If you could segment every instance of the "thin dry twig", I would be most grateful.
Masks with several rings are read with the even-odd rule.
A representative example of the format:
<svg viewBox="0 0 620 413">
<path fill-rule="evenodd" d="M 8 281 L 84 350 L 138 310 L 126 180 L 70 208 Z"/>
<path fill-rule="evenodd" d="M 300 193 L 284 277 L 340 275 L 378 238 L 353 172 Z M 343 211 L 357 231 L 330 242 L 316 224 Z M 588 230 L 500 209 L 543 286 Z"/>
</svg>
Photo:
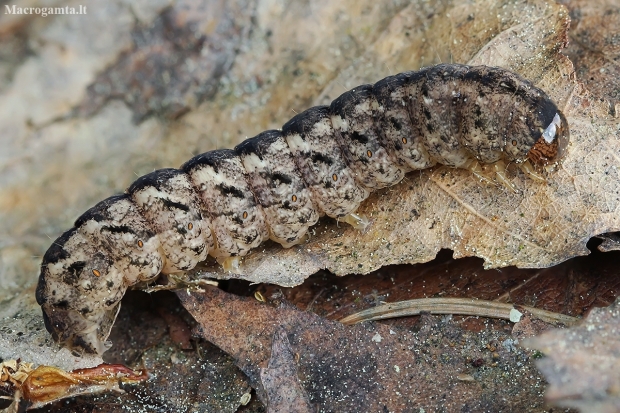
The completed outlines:
<svg viewBox="0 0 620 413">
<path fill-rule="evenodd" d="M 467 298 L 423 298 L 403 301 L 381 305 L 352 314 L 339 321 L 347 326 L 364 321 L 372 321 L 400 317 L 416 315 L 426 312 L 433 314 L 449 314 L 466 315 L 513 320 L 515 306 L 511 304 Z M 551 323 L 559 323 L 567 325 L 575 325 L 579 318 L 526 306 L 519 306 L 541 320 Z"/>
</svg>

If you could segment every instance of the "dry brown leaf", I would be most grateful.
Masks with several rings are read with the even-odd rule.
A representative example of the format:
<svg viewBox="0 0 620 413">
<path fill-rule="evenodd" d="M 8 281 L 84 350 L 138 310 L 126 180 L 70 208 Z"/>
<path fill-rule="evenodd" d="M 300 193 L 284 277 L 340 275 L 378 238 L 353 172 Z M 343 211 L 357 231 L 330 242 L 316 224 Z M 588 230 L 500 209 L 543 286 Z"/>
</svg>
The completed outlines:
<svg viewBox="0 0 620 413">
<path fill-rule="evenodd" d="M 536 363 L 550 384 L 545 396 L 548 402 L 559 407 L 574 408 L 585 413 L 611 413 L 620 411 L 620 298 L 608 308 L 594 308 L 580 325 L 566 330 L 553 330 L 523 342 L 526 347 L 538 349 L 547 356 Z"/>
<path fill-rule="evenodd" d="M 138 373 L 121 365 L 109 365 L 103 364 L 96 367 L 65 372 L 52 366 L 40 366 L 30 373 L 21 388 L 25 399 L 31 403 L 32 408 L 40 407 L 54 401 L 83 394 L 91 394 L 108 391 L 121 391 L 118 383 L 138 383 L 148 378 L 146 371 Z"/>
<path fill-rule="evenodd" d="M 490 329 L 475 335 L 460 328 L 448 318 L 424 316 L 414 331 L 376 323 L 348 326 L 321 318 L 312 313 L 301 311 L 285 303 L 262 303 L 252 298 L 242 298 L 210 287 L 205 293 L 177 293 L 184 306 L 200 324 L 199 334 L 231 355 L 249 378 L 258 395 L 270 410 L 274 392 L 272 376 L 266 377 L 265 368 L 280 370 L 285 387 L 277 396 L 289 395 L 292 399 L 309 401 L 313 411 L 431 411 L 460 411 L 464 406 L 467 411 L 518 411 L 539 412 L 546 411 L 541 395 L 544 383 L 532 364 L 527 362 L 530 354 L 514 346 L 517 342 L 503 332 Z"/>
<path fill-rule="evenodd" d="M 268 368 L 261 369 L 260 376 L 267 397 L 268 412 L 275 413 L 280 412 L 303 413 L 310 413 L 314 411 L 299 381 L 296 365 L 290 344 L 285 329 L 279 329 L 274 334 L 271 355 Z"/>
</svg>

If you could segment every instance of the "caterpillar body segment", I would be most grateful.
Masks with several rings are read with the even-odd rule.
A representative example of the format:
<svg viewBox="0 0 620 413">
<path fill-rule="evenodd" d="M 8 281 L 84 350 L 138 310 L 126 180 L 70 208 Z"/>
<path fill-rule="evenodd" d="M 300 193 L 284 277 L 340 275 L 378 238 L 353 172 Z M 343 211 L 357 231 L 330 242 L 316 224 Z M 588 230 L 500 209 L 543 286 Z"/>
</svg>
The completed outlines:
<svg viewBox="0 0 620 413">
<path fill-rule="evenodd" d="M 243 256 L 269 238 L 265 214 L 260 206 L 256 201 L 248 180 L 248 174 L 244 167 L 239 154 L 233 150 L 224 149 L 209 152 L 196 156 L 182 166 L 182 170 L 189 175 L 191 181 L 201 200 L 203 214 L 210 217 L 215 241 L 215 249 L 209 252 L 216 257 Z"/>
<path fill-rule="evenodd" d="M 235 150 L 240 156 L 247 172 L 252 191 L 266 216 L 266 222 L 269 230 L 270 238 L 288 248 L 298 243 L 302 240 L 308 229 L 318 221 L 320 214 L 319 209 L 314 205 L 312 192 L 306 185 L 303 177 L 295 162 L 294 157 L 281 131 L 271 130 L 262 133 L 238 145 Z"/>
<path fill-rule="evenodd" d="M 355 210 L 368 197 L 370 192 L 355 179 L 355 173 L 345 160 L 339 142 L 336 138 L 330 115 L 329 106 L 319 106 L 307 110 L 293 118 L 283 126 L 282 133 L 295 159 L 295 163 L 302 175 L 307 186 L 313 195 L 315 203 L 323 213 L 333 218 L 343 217 Z"/>
<path fill-rule="evenodd" d="M 420 96 L 419 90 L 427 70 L 423 70 L 416 72 L 406 72 L 385 78 L 373 85 L 373 93 L 379 105 L 379 109 L 376 118 L 382 144 L 392 156 L 393 161 L 407 172 L 417 170 L 429 168 L 435 165 L 436 161 L 431 158 L 426 148 L 424 124 L 420 118 L 420 114 L 416 109 L 419 105 Z"/>
<path fill-rule="evenodd" d="M 168 168 L 155 171 L 138 179 L 127 189 L 127 193 L 156 233 L 161 244 L 161 252 L 164 262 L 162 273 L 172 273 L 192 269 L 200 262 L 205 260 L 209 251 L 213 250 L 214 245 L 210 217 L 204 216 L 201 210 L 201 203 L 188 175 L 177 169 Z"/>
<path fill-rule="evenodd" d="M 372 91 L 372 85 L 362 85 L 342 95 L 331 103 L 330 110 L 335 139 L 339 142 L 345 162 L 355 172 L 355 180 L 370 191 L 393 185 L 401 180 L 404 176 L 405 171 L 396 164 L 386 149 L 382 144 L 375 116 L 379 115 L 379 105 Z"/>
</svg>

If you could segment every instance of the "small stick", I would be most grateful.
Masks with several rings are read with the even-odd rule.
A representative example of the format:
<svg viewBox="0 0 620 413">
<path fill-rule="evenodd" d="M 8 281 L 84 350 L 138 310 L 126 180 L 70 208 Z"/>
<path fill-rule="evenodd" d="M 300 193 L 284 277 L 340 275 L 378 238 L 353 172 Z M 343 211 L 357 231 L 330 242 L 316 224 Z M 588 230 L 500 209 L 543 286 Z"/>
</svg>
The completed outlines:
<svg viewBox="0 0 620 413">
<path fill-rule="evenodd" d="M 490 301 L 466 298 L 423 298 L 384 304 L 349 315 L 339 321 L 347 326 L 364 321 L 370 321 L 416 315 L 426 312 L 433 314 L 451 314 L 477 316 L 510 320 L 511 311 L 515 310 L 515 305 Z M 536 317 L 548 323 L 561 323 L 567 325 L 575 325 L 579 318 L 526 306 L 518 306 L 531 313 Z"/>
</svg>

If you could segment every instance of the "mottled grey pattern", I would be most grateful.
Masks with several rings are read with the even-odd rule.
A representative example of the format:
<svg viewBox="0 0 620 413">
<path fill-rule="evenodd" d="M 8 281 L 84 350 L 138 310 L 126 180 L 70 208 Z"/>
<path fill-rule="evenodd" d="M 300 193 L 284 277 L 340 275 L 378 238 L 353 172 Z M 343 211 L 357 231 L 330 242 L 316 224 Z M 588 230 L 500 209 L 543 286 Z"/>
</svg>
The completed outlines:
<svg viewBox="0 0 620 413">
<path fill-rule="evenodd" d="M 232 150 L 217 150 L 200 155 L 187 162 L 182 168 L 189 176 L 202 201 L 203 214 L 211 218 L 212 228 L 215 238 L 215 248 L 209 253 L 216 257 L 243 256 L 269 238 L 263 210 L 257 203 L 249 185 L 247 173 L 238 154 Z"/>
<path fill-rule="evenodd" d="M 143 215 L 158 235 L 165 259 L 162 273 L 172 273 L 193 268 L 200 262 L 206 259 L 209 251 L 213 249 L 214 242 L 211 230 L 211 223 L 210 218 L 201 214 L 201 202 L 188 176 L 179 169 L 163 169 L 155 171 L 140 178 L 128 188 L 127 193 L 136 204 Z"/>
<path fill-rule="evenodd" d="M 230 268 L 239 263 L 234 257 L 242 257 L 269 238 L 288 248 L 300 242 L 321 214 L 344 219 L 354 212 L 370 192 L 399 182 L 406 172 L 430 167 L 436 164 L 469 168 L 480 176 L 479 163 L 494 163 L 499 177 L 503 162 L 523 163 L 529 161 L 537 166 L 558 162 L 568 142 L 568 125 L 554 103 L 539 89 L 517 75 L 502 69 L 448 64 L 388 77 L 373 85 L 361 86 L 340 96 L 331 105 L 312 108 L 296 116 L 284 125 L 281 131 L 266 131 L 230 150 L 218 150 L 195 156 L 179 169 L 163 169 L 141 177 L 122 195 L 105 199 L 80 217 L 73 228 L 57 239 L 44 256 L 37 291 L 37 300 L 42 307 L 47 329 L 61 342 L 78 350 L 102 353 L 107 347 L 106 340 L 126 289 L 136 284 L 152 281 L 162 272 L 167 274 L 189 270 L 210 254 Z M 531 164 L 525 171 L 534 174 Z"/>
<path fill-rule="evenodd" d="M 462 88 L 461 77 L 468 69 L 463 66 L 457 66 L 447 67 L 437 66 L 426 71 L 424 81 L 420 82 L 419 96 L 411 110 L 412 113 L 417 113 L 417 119 L 424 137 L 423 141 L 430 157 L 438 163 L 450 166 L 459 167 L 465 166 L 470 159 L 472 155 L 461 142 L 459 126 L 459 113 L 460 105 L 457 100 Z"/>
<path fill-rule="evenodd" d="M 253 138 L 247 140 L 234 149 L 239 153 L 248 175 L 252 191 L 264 212 L 271 239 L 287 247 L 294 245 L 301 239 L 310 227 L 316 223 L 319 217 L 319 212 L 312 200 L 312 193 L 305 183 L 301 173 L 296 166 L 294 158 L 281 132 L 276 130 L 264 132 Z"/>
<path fill-rule="evenodd" d="M 437 163 L 429 156 L 425 143 L 425 133 L 417 111 L 412 113 L 411 108 L 417 107 L 420 95 L 419 91 L 425 71 L 407 72 L 386 78 L 376 83 L 373 87 L 373 92 L 380 106 L 375 117 L 377 128 L 381 136 L 382 144 L 392 156 L 395 163 L 407 171 L 425 169 L 433 166 Z"/>
<path fill-rule="evenodd" d="M 379 105 L 372 91 L 372 85 L 364 85 L 343 94 L 333 102 L 330 107 L 332 125 L 333 125 L 336 139 L 340 144 L 345 161 L 354 172 L 356 180 L 369 190 L 374 190 L 393 185 L 401 180 L 405 172 L 395 163 L 385 147 L 381 145 L 378 130 L 374 115 L 378 112 Z"/>
<path fill-rule="evenodd" d="M 330 117 L 328 107 L 323 106 L 310 109 L 296 116 L 283 126 L 282 132 L 295 159 L 296 164 L 302 175 L 306 184 L 314 195 L 314 200 L 319 209 L 327 215 L 334 218 L 342 217 L 356 209 L 362 201 L 368 197 L 369 191 L 354 179 L 355 174 L 345 161 L 334 131 Z"/>
</svg>

